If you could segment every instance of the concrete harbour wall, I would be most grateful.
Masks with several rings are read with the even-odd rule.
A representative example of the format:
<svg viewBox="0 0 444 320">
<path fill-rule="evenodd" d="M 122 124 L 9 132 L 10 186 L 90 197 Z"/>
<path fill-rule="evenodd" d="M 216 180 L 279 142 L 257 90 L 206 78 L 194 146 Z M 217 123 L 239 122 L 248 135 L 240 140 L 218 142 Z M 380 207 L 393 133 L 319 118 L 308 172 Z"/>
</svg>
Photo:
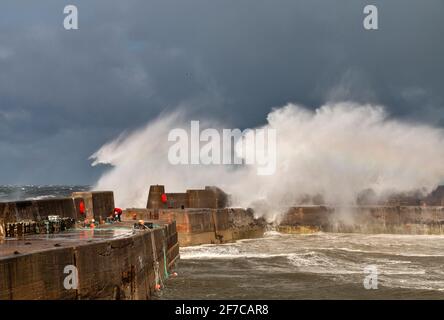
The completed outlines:
<svg viewBox="0 0 444 320">
<path fill-rule="evenodd" d="M 73 193 L 73 197 L 62 198 L 9 202 L 0 203 L 0 239 L 5 238 L 6 223 L 34 222 L 38 222 L 51 216 L 58 216 L 62 218 L 71 218 L 77 220 L 83 218 L 93 219 L 100 221 L 111 215 L 114 208 L 114 199 L 113 192 L 109 191 L 101 192 L 83 192 Z M 80 204 L 82 201 L 85 205 L 86 215 L 82 216 L 80 213 Z"/>
<path fill-rule="evenodd" d="M 150 299 L 155 289 L 156 272 L 154 266 L 157 260 L 160 279 L 165 279 L 179 256 L 179 249 L 177 241 L 177 235 L 174 223 L 168 224 L 157 222 L 159 226 L 153 230 L 137 231 L 133 235 L 109 240 L 90 241 L 80 241 L 74 244 L 59 239 L 57 244 L 61 247 L 53 247 L 54 242 L 46 242 L 47 248 L 42 248 L 37 241 L 29 240 L 30 245 L 25 245 L 22 241 L 15 246 L 13 252 L 0 248 L 0 300 L 46 299 Z M 77 267 L 78 273 L 78 289 L 65 290 L 64 282 L 67 275 L 63 269 L 69 265 Z"/>
<path fill-rule="evenodd" d="M 198 189 L 186 190 L 186 192 L 180 193 L 166 193 L 164 185 L 154 185 L 150 186 L 147 204 L 147 209 L 172 209 L 201 208 L 199 209 L 211 208 L 215 209 L 220 208 L 226 208 L 229 204 L 229 196 L 219 188 L 215 187 L 207 186 L 203 189 Z M 165 198 L 163 202 L 162 197 L 166 197 Z"/>
<path fill-rule="evenodd" d="M 39 221 L 53 215 L 57 215 L 63 218 L 72 218 L 76 219 L 77 215 L 74 203 L 72 198 L 62 198 L 58 199 L 48 199 L 28 201 L 6 202 L 0 204 L 0 240 L 5 237 L 6 223 L 17 223 L 23 221 Z"/>
<path fill-rule="evenodd" d="M 165 280 L 179 257 L 179 245 L 175 221 L 168 222 L 150 219 L 154 227 L 146 230 L 133 230 L 134 221 L 98 225 L 94 228 L 74 228 L 57 234 L 19 233 L 17 237 L 5 237 L 5 226 L 20 225 L 20 231 L 25 224 L 41 222 L 51 216 L 56 216 L 78 220 L 94 218 L 98 222 L 111 215 L 114 208 L 113 192 L 83 192 L 74 194 L 68 198 L 0 203 L 0 300 L 55 299 L 150 299 L 159 283 Z M 64 268 L 73 265 L 78 271 L 78 286 L 74 289 L 66 289 L 64 283 L 68 274 Z M 86 210 L 86 215 L 80 214 L 80 205 L 82 201 Z"/>
<path fill-rule="evenodd" d="M 99 222 L 112 214 L 115 206 L 114 201 L 114 196 L 112 191 L 95 191 L 91 192 L 73 192 L 72 197 L 76 202 L 76 211 L 79 215 L 80 211 L 79 205 L 81 200 L 84 202 L 86 211 L 86 218 L 90 219 L 94 219 Z"/>
<path fill-rule="evenodd" d="M 333 232 L 387 233 L 400 234 L 444 234 L 444 207 L 436 206 L 361 206 L 339 207 L 315 206 L 303 206 L 290 208 L 279 223 L 278 229 L 283 232 L 292 232 L 299 233 L 319 231 Z"/>
<path fill-rule="evenodd" d="M 124 219 L 145 220 L 154 218 L 170 222 L 176 221 L 179 242 L 181 246 L 222 243 L 248 238 L 254 238 L 263 236 L 266 224 L 262 219 L 255 219 L 252 210 L 237 208 L 225 208 L 221 209 L 201 208 L 189 208 L 185 209 L 127 209 L 124 213 Z"/>
</svg>

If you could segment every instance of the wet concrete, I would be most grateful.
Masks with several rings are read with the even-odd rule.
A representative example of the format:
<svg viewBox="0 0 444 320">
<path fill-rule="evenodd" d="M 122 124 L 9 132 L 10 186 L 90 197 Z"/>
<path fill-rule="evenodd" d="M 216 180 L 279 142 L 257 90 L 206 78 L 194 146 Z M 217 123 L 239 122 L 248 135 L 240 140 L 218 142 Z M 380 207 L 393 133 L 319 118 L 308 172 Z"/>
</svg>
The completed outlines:
<svg viewBox="0 0 444 320">
<path fill-rule="evenodd" d="M 120 224 L 106 225 L 94 229 L 88 228 L 78 228 L 54 234 L 35 234 L 23 236 L 19 238 L 7 238 L 0 241 L 0 259 L 11 256 L 15 256 L 23 254 L 31 254 L 39 251 L 50 250 L 62 247 L 70 247 L 103 241 L 127 237 L 133 235 L 135 232 L 130 224 L 126 223 L 118 223 Z"/>
<path fill-rule="evenodd" d="M 440 206 L 390 206 L 340 206 L 336 207 L 332 206 L 302 206 L 290 208 L 283 216 L 278 227 L 278 231 L 293 233 L 306 233 L 306 231 L 343 232 L 347 233 L 349 232 L 381 234 L 381 233 L 392 234 L 435 234 L 439 235 L 444 234 L 444 207 Z"/>
<path fill-rule="evenodd" d="M 203 208 L 187 208 L 183 209 L 144 209 L 146 211 L 130 209 L 125 211 L 124 219 L 129 219 L 133 214 L 138 219 L 143 219 L 150 218 L 154 215 L 161 220 L 172 222 L 175 221 L 177 226 L 178 240 L 181 247 L 204 244 L 225 243 L 242 239 L 262 237 L 265 231 L 266 225 L 265 220 L 261 219 L 256 219 L 252 210 L 240 208 L 225 208 L 221 209 Z"/>
<path fill-rule="evenodd" d="M 92 229 L 74 229 L 56 234 L 43 234 L 28 235 L 18 239 L 6 239 L 0 245 L 0 300 L 57 299 L 150 299 L 159 284 L 163 285 L 179 256 L 179 248 L 175 223 L 155 222 L 155 229 L 132 230 L 133 221 L 105 225 Z M 78 269 L 78 286 L 74 288 L 66 287 L 66 266 L 72 266 Z"/>
</svg>

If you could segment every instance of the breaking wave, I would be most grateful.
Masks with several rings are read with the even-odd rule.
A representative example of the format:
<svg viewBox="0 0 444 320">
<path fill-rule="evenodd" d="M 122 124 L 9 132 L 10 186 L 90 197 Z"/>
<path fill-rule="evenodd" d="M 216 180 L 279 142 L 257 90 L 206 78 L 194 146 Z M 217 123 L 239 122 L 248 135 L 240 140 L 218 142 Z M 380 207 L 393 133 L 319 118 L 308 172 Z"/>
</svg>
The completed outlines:
<svg viewBox="0 0 444 320">
<path fill-rule="evenodd" d="M 206 185 L 216 185 L 233 195 L 233 205 L 253 208 L 257 214 L 264 215 L 270 220 L 278 218 L 282 207 L 301 203 L 308 196 L 319 196 L 325 204 L 354 204 L 359 195 L 365 190 L 372 190 L 375 197 L 382 198 L 397 192 L 409 192 L 413 190 L 425 193 L 430 191 L 444 181 L 444 133 L 442 129 L 389 118 L 383 107 L 350 103 L 335 103 L 322 106 L 313 111 L 291 103 L 269 113 L 263 128 L 277 130 L 277 167 L 274 175 L 258 177 L 255 165 L 235 167 L 226 165 L 171 165 L 168 161 L 168 133 L 175 128 L 189 129 L 190 125 L 189 119 L 183 110 L 162 116 L 133 132 L 124 134 L 103 146 L 91 156 L 94 165 L 107 164 L 113 167 L 96 182 L 95 189 L 114 189 L 117 205 L 124 207 L 145 207 L 148 189 L 150 184 L 164 184 L 169 192 L 179 192 L 191 188 L 200 188 Z M 200 120 L 202 130 L 209 127 L 219 129 L 228 127 L 214 119 Z M 422 169 L 426 164 L 427 170 Z"/>
</svg>

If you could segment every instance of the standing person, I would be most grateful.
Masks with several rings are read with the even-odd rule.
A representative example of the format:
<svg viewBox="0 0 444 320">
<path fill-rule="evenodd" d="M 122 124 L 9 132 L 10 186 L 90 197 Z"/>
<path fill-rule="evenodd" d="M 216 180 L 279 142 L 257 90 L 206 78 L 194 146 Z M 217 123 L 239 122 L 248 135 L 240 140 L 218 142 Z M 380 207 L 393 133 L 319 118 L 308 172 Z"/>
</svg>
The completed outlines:
<svg viewBox="0 0 444 320">
<path fill-rule="evenodd" d="M 114 220 L 117 221 L 121 222 L 121 216 L 122 212 L 123 212 L 121 208 L 114 208 Z"/>
</svg>

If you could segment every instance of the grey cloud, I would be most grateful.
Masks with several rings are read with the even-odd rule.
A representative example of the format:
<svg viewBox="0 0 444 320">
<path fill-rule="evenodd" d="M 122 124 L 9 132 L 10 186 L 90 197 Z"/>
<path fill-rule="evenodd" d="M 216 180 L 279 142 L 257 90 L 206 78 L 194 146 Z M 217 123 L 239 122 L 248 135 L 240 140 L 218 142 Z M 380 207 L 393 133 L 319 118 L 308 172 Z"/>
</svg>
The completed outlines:
<svg viewBox="0 0 444 320">
<path fill-rule="evenodd" d="M 105 142 L 123 131 L 138 127 L 162 112 L 181 106 L 192 108 L 194 116 L 215 116 L 223 119 L 233 126 L 246 127 L 262 123 L 271 108 L 291 101 L 315 107 L 329 100 L 349 99 L 386 105 L 393 117 L 402 117 L 411 121 L 423 121 L 443 126 L 444 120 L 444 45 L 442 39 L 444 32 L 444 4 L 441 0 L 417 1 L 410 0 L 374 1 L 380 12 L 380 30 L 371 33 L 362 28 L 363 8 L 369 1 L 277 0 L 218 1 L 190 0 L 128 0 L 64 1 L 48 0 L 28 1 L 2 1 L 0 14 L 0 183 L 93 183 L 100 172 L 89 165 L 88 156 Z M 78 5 L 80 17 L 80 30 L 67 32 L 62 28 L 63 6 L 69 3 Z"/>
</svg>

